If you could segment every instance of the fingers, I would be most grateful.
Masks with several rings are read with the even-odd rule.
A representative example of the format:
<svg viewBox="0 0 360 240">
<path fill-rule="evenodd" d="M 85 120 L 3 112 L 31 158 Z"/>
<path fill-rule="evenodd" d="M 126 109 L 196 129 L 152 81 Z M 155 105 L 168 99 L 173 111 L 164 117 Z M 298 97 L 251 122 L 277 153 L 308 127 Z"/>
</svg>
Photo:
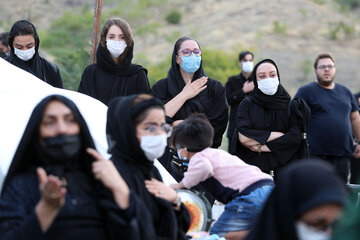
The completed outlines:
<svg viewBox="0 0 360 240">
<path fill-rule="evenodd" d="M 87 148 L 86 150 L 88 154 L 95 158 L 97 161 L 103 161 L 105 160 L 96 150 L 91 148 Z"/>
<path fill-rule="evenodd" d="M 39 167 L 38 167 L 36 171 L 37 171 L 37 173 L 40 185 L 41 184 L 45 184 L 47 182 L 48 178 L 46 172 L 43 168 Z"/>
</svg>

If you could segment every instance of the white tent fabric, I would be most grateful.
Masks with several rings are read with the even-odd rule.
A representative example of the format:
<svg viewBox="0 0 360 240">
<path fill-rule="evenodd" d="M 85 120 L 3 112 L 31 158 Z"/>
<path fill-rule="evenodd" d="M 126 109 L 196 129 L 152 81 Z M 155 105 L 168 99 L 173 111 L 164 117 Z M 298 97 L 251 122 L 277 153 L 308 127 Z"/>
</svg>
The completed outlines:
<svg viewBox="0 0 360 240">
<path fill-rule="evenodd" d="M 0 190 L 6 174 L 30 116 L 34 107 L 45 97 L 52 94 L 58 94 L 63 95 L 74 101 L 87 123 L 90 131 L 94 139 L 97 150 L 105 157 L 108 158 L 107 149 L 107 144 L 105 131 L 107 107 L 99 101 L 86 95 L 78 93 L 74 91 L 66 90 L 55 88 L 46 83 L 27 72 L 14 66 L 6 61 L 0 58 L 0 107 L 1 111 L 0 124 Z"/>
</svg>

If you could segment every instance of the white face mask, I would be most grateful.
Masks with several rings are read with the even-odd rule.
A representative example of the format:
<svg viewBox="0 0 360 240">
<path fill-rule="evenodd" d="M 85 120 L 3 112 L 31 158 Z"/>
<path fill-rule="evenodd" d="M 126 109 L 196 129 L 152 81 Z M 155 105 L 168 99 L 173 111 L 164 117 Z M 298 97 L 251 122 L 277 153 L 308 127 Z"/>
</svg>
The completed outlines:
<svg viewBox="0 0 360 240">
<path fill-rule="evenodd" d="M 245 62 L 242 62 L 242 71 L 246 73 L 251 73 L 253 69 L 253 62 L 249 61 Z"/>
<path fill-rule="evenodd" d="M 124 51 L 127 46 L 125 42 L 126 41 L 124 41 L 106 40 L 106 44 L 107 48 L 113 57 L 116 58 L 120 56 Z"/>
<path fill-rule="evenodd" d="M 257 82 L 258 86 L 258 87 L 260 90 L 262 92 L 267 95 L 273 95 L 277 92 L 279 83 L 279 81 L 277 77 L 273 78 L 268 78 L 261 80 Z"/>
<path fill-rule="evenodd" d="M 27 50 L 21 50 L 14 47 L 14 52 L 17 57 L 24 61 L 28 61 L 29 60 L 34 56 L 35 52 L 35 47 L 33 47 Z"/>
<path fill-rule="evenodd" d="M 148 160 L 153 161 L 158 158 L 162 156 L 164 154 L 166 146 L 167 146 L 167 136 L 166 134 L 163 134 L 159 135 L 142 136 L 140 146 L 146 156 Z"/>
<path fill-rule="evenodd" d="M 299 222 L 296 222 L 296 229 L 299 240 L 329 240 L 330 238 L 330 237 L 325 231 L 321 231 L 309 226 L 301 221 L 297 221 Z"/>
</svg>

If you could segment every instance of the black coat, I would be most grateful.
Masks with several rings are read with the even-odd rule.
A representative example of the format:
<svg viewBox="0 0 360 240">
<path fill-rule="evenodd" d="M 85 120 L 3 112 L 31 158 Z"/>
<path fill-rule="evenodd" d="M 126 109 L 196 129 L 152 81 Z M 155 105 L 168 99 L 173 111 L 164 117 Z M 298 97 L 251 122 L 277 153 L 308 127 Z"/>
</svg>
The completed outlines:
<svg viewBox="0 0 360 240">
<path fill-rule="evenodd" d="M 242 100 L 247 96 L 253 92 L 244 93 L 243 89 L 242 91 L 243 86 L 246 81 L 252 81 L 247 79 L 246 79 L 243 74 L 239 74 L 231 77 L 229 77 L 227 82 L 225 85 L 226 92 L 226 96 L 228 103 L 231 108 L 230 109 L 229 123 L 228 125 L 227 136 L 229 139 L 232 138 L 234 131 L 236 127 L 236 117 L 239 105 Z"/>
<path fill-rule="evenodd" d="M 39 39 L 35 28 L 32 23 L 25 20 L 20 20 L 26 22 L 32 26 L 35 32 L 35 53 L 32 59 L 28 61 L 24 61 L 17 57 L 14 52 L 13 42 L 15 37 L 14 34 L 16 30 L 14 27 L 10 30 L 9 41 L 9 45 L 11 49 L 10 56 L 6 58 L 7 61 L 16 66 L 28 72 L 54 87 L 63 88 L 62 78 L 61 77 L 60 72 L 56 65 L 52 63 L 41 57 L 38 52 L 39 44 L 40 40 Z"/>
<path fill-rule="evenodd" d="M 69 240 L 82 239 L 149 239 L 154 236 L 154 232 L 143 230 L 152 222 L 145 206 L 133 190 L 130 195 L 130 205 L 128 209 L 120 209 L 114 200 L 109 190 L 104 187 L 102 183 L 94 179 L 91 169 L 92 157 L 84 151 L 88 147 L 94 148 L 94 144 L 86 124 L 79 111 L 73 102 L 63 96 L 55 95 L 46 98 L 39 103 L 33 112 L 15 154 L 4 182 L 0 200 L 0 240 L 35 239 L 65 239 Z M 43 155 L 35 143 L 39 141 L 38 128 L 47 104 L 54 99 L 60 101 L 72 110 L 75 118 L 80 127 L 81 149 L 78 157 L 72 160 L 70 164 L 54 164 L 48 159 L 44 161 Z M 60 210 L 53 223 L 46 233 L 42 232 L 34 209 L 40 199 L 39 182 L 35 171 L 38 166 L 43 167 L 48 174 L 56 175 L 61 179 L 66 179 L 67 185 L 67 190 L 65 204 Z"/>
<path fill-rule="evenodd" d="M 78 90 L 78 92 L 84 93 L 97 99 L 107 105 L 112 98 L 119 96 L 125 96 L 138 93 L 149 93 L 150 88 L 147 76 L 147 70 L 139 65 L 131 64 L 133 54 L 134 42 L 125 52 L 126 56 L 120 64 L 116 64 L 110 56 L 110 54 L 100 43 L 97 50 L 97 62 L 88 66 L 83 72 Z"/>
</svg>

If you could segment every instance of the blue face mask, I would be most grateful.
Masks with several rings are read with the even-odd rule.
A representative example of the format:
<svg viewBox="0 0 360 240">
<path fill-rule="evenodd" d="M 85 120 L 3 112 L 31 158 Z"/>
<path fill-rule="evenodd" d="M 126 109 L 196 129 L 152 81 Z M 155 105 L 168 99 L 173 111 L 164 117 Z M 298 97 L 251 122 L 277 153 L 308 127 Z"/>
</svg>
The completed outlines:
<svg viewBox="0 0 360 240">
<path fill-rule="evenodd" d="M 181 57 L 182 61 L 181 67 L 186 73 L 191 74 L 195 73 L 199 68 L 201 63 L 201 56 L 196 56 L 193 54 L 189 55 L 191 56 L 183 56 Z"/>
<path fill-rule="evenodd" d="M 177 151 L 178 158 L 183 161 L 188 161 L 188 158 L 186 157 L 183 158 L 181 155 L 181 153 L 182 149 L 178 150 L 180 151 Z"/>
</svg>

